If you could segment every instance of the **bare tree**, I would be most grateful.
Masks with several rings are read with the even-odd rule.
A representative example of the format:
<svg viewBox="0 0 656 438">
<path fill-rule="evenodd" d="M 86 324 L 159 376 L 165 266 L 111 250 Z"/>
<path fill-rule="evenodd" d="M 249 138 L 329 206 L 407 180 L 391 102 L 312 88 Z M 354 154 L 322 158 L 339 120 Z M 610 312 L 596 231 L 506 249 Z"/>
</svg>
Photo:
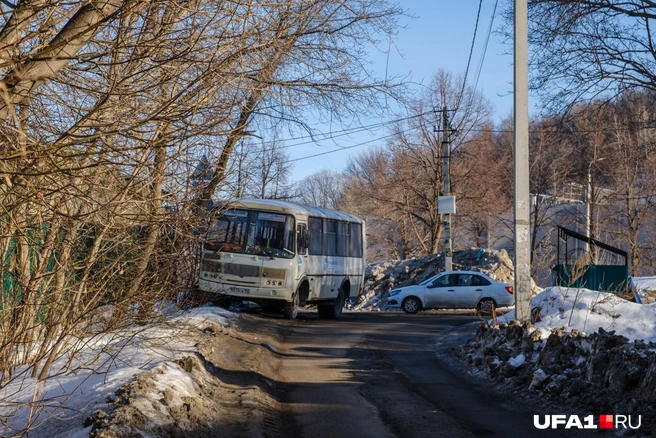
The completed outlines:
<svg viewBox="0 0 656 438">
<path fill-rule="evenodd" d="M 533 48 L 530 53 L 532 72 L 531 87 L 539 92 L 545 102 L 551 102 L 551 110 L 567 107 L 585 100 L 591 100 L 601 96 L 610 99 L 631 88 L 656 90 L 656 71 L 653 67 L 656 53 L 652 38 L 653 21 L 656 17 L 656 5 L 649 1 L 635 0 L 590 0 L 580 1 L 558 0 L 529 0 L 529 45 Z M 512 7 L 506 10 L 507 35 L 511 37 Z"/>
<path fill-rule="evenodd" d="M 299 182 L 297 186 L 298 200 L 303 203 L 329 209 L 338 209 L 342 208 L 342 199 L 346 181 L 344 173 L 323 169 L 306 177 Z"/>
<path fill-rule="evenodd" d="M 648 127 L 653 125 L 654 109 L 650 92 L 627 92 L 611 102 L 603 101 L 574 105 L 566 116 L 550 118 L 546 117 L 535 123 L 532 129 L 531 160 L 531 189 L 537 198 L 532 217 L 533 240 L 539 242 L 534 248 L 537 265 L 544 266 L 543 256 L 548 256 L 547 247 L 555 236 L 550 227 L 571 224 L 584 234 L 627 250 L 630 255 L 630 270 L 633 276 L 643 271 L 642 261 L 646 259 L 654 243 L 648 230 L 653 229 L 653 198 L 656 191 L 656 176 L 653 171 L 654 151 L 654 130 Z M 597 258 L 595 249 L 591 248 L 591 262 L 608 262 Z M 566 206 L 577 202 L 577 209 Z"/>
<path fill-rule="evenodd" d="M 512 160 L 510 153 L 512 145 L 498 142 L 492 125 L 479 125 L 479 130 L 473 132 L 468 141 L 455 151 L 452 161 L 454 166 L 453 173 L 453 189 L 457 196 L 458 214 L 454 215 L 454 228 L 457 242 L 462 246 L 472 246 L 483 248 L 494 245 L 494 233 L 501 225 L 500 218 L 510 210 L 512 196 L 508 182 Z"/>
<path fill-rule="evenodd" d="M 654 165 L 656 161 L 656 129 L 646 129 L 645 125 L 655 126 L 656 114 L 651 93 L 627 93 L 616 103 L 614 113 L 609 121 L 606 131 L 611 137 L 599 150 L 599 155 L 606 159 L 598 163 L 604 186 L 598 192 L 598 202 L 602 196 L 606 206 L 603 210 L 601 225 L 606 232 L 613 236 L 615 244 L 628 250 L 630 257 L 630 275 L 638 275 L 651 272 L 643 263 L 651 252 L 654 242 L 650 232 L 655 224 L 653 220 L 656 204 L 656 171 Z M 593 226 L 597 221 L 595 215 L 592 221 Z"/>
<path fill-rule="evenodd" d="M 452 191 L 463 200 L 463 206 L 471 195 L 468 181 L 480 175 L 495 179 L 494 171 L 488 172 L 495 162 L 485 164 L 485 169 L 481 168 L 484 157 L 477 153 L 474 140 L 476 130 L 487 126 L 491 108 L 483 97 L 446 72 L 440 71 L 434 77 L 431 83 L 431 90 L 427 92 L 411 106 L 413 115 L 393 127 L 393 135 L 387 144 L 387 152 L 364 155 L 350 163 L 348 169 L 350 201 L 364 216 L 376 218 L 381 221 L 381 235 L 396 236 L 396 245 L 400 250 L 392 249 L 403 257 L 436 253 L 442 246 L 442 219 L 438 212 L 438 197 L 443 194 L 443 166 L 442 135 L 439 131 L 440 119 L 436 109 L 457 109 L 454 114 L 450 112 L 451 129 L 457 133 L 451 138 L 452 151 L 451 170 L 453 183 Z M 460 160 L 465 156 L 482 158 Z M 488 182 L 478 188 L 492 187 Z M 375 202 L 366 202 L 365 197 Z M 486 196 L 477 192 L 482 199 Z"/>
<path fill-rule="evenodd" d="M 262 141 L 257 152 L 257 159 L 252 165 L 252 175 L 249 186 L 249 196 L 260 198 L 279 199 L 288 199 L 292 197 L 292 192 L 290 180 L 291 170 L 291 165 L 288 160 L 288 155 L 284 149 L 284 143 L 280 142 L 275 136 L 271 141 Z"/>
<path fill-rule="evenodd" d="M 380 149 L 372 149 L 357 156 L 350 161 L 345 172 L 347 181 L 341 202 L 342 207 L 367 219 L 368 257 L 394 257 L 403 259 L 426 252 L 426 244 L 421 222 L 410 213 L 399 212 L 399 205 L 403 205 L 403 199 L 408 197 L 399 188 L 399 184 L 407 184 L 411 181 L 405 181 L 406 173 L 395 171 L 402 164 L 392 151 Z"/>
<path fill-rule="evenodd" d="M 360 61 L 363 41 L 376 42 L 377 34 L 389 35 L 393 30 L 399 10 L 389 7 L 384 1 L 356 0 L 329 1 L 323 0 L 306 0 L 299 7 L 293 2 L 279 6 L 270 14 L 257 23 L 258 28 L 267 25 L 266 31 L 259 37 L 269 42 L 269 47 L 253 58 L 247 70 L 238 73 L 236 83 L 244 90 L 230 126 L 230 130 L 215 166 L 212 178 L 196 201 L 202 211 L 207 205 L 217 187 L 223 182 L 231 152 L 255 116 L 267 116 L 272 123 L 303 120 L 303 113 L 312 108 L 320 112 L 329 112 L 331 119 L 338 121 L 344 117 L 358 117 L 359 110 L 381 108 L 377 99 L 380 92 L 393 93 L 393 87 L 388 80 L 373 81 Z"/>
</svg>

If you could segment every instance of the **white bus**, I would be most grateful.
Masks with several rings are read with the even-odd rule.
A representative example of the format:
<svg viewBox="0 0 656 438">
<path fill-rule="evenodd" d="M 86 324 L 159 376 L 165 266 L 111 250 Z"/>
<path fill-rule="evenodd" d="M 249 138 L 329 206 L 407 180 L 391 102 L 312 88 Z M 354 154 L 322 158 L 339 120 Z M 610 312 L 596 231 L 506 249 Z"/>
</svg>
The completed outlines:
<svg viewBox="0 0 656 438">
<path fill-rule="evenodd" d="M 362 219 L 347 213 L 276 200 L 244 199 L 232 203 L 229 208 L 218 212 L 209 227 L 207 236 L 203 244 L 199 280 L 199 287 L 202 291 L 220 294 L 238 300 L 255 302 L 265 309 L 282 311 L 286 319 L 295 319 L 300 305 L 316 304 L 321 318 L 339 318 L 347 299 L 358 296 L 363 290 L 365 263 L 365 224 Z"/>
</svg>

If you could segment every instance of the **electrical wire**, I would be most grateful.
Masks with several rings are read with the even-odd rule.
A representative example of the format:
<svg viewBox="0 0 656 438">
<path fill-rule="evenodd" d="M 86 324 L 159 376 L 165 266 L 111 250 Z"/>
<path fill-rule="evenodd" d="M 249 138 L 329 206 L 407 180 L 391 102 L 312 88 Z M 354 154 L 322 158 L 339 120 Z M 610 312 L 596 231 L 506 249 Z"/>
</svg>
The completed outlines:
<svg viewBox="0 0 656 438">
<path fill-rule="evenodd" d="M 280 146 L 280 149 L 286 149 L 311 144 L 315 144 L 321 141 L 331 140 L 350 135 L 356 134 L 374 129 L 379 129 L 398 123 L 425 116 L 425 115 L 432 114 L 432 110 L 415 115 L 376 123 L 368 125 L 345 129 L 336 131 L 332 131 L 328 133 L 321 133 L 317 135 L 307 135 L 261 142 L 262 145 L 268 145 L 276 143 L 281 143 L 292 142 L 298 140 L 308 140 L 297 143 L 287 144 Z"/>
<path fill-rule="evenodd" d="M 326 155 L 363 146 L 369 144 L 392 137 L 397 135 L 399 132 L 396 132 L 391 134 L 380 137 L 375 138 L 370 140 L 346 147 L 343 147 L 336 149 L 302 157 L 287 160 L 287 162 L 294 162 Z M 401 132 L 406 132 L 412 129 L 409 128 Z"/>
<path fill-rule="evenodd" d="M 425 112 L 420 114 L 361 127 L 332 132 L 325 134 L 302 136 L 261 143 L 264 145 L 276 142 L 282 143 L 299 140 L 308 140 L 297 143 L 283 145 L 279 149 L 289 149 L 295 147 L 311 144 L 315 144 L 319 141 L 333 140 L 341 137 L 355 134 L 374 129 L 379 129 L 397 123 L 424 116 L 431 112 Z M 454 112 L 458 111 L 464 95 L 476 40 L 482 7 L 483 0 L 479 0 L 479 4 L 477 12 L 477 16 L 464 79 Z M 313 158 L 351 149 L 389 138 L 397 134 L 389 134 L 350 146 L 337 148 L 332 150 L 297 158 L 288 160 L 288 162 L 294 162 Z M 488 46 L 492 28 L 498 4 L 498 0 L 496 0 L 485 40 L 484 49 L 476 73 L 475 90 L 479 81 L 485 56 Z M 486 130 L 480 131 L 504 132 L 506 131 Z"/>
<path fill-rule="evenodd" d="M 498 5 L 498 0 L 496 0 L 486 34 L 482 53 L 475 75 L 475 80 L 470 97 L 470 101 L 474 99 L 480 78 L 490 39 Z M 468 61 L 467 68 L 463 82 L 462 87 L 453 116 L 457 113 L 461 105 L 467 83 L 467 79 L 474 45 L 474 41 L 472 41 L 472 51 L 470 51 L 470 57 Z M 476 26 L 477 28 L 479 20 L 481 3 L 479 3 L 479 9 L 477 17 Z M 474 37 L 475 39 L 476 32 L 475 30 Z"/>
<path fill-rule="evenodd" d="M 464 93 L 467 82 L 467 79 L 472 58 L 476 39 L 482 6 L 482 0 L 479 0 L 479 4 L 478 8 L 476 21 L 471 45 L 467 64 L 461 90 L 457 100 L 455 111 L 459 109 Z"/>
<path fill-rule="evenodd" d="M 376 142 L 377 141 L 393 137 L 399 133 L 399 131 L 388 135 L 382 136 L 353 145 L 345 147 L 341 147 L 336 149 L 306 156 L 288 160 L 288 162 L 294 162 L 326 155 L 338 152 L 355 148 Z M 485 128 L 486 129 L 471 129 L 470 132 L 477 132 L 481 133 L 488 132 L 500 134 L 501 133 L 513 133 L 514 130 L 495 129 L 493 128 L 489 129 Z M 581 130 L 569 131 L 572 133 L 588 133 L 611 132 L 616 132 L 617 129 L 611 129 L 605 130 Z M 530 132 L 532 133 L 554 133 L 559 130 L 555 127 L 554 130 L 542 129 Z M 656 129 L 656 127 L 646 126 L 641 129 Z M 413 130 L 412 128 L 408 128 L 400 132 L 403 133 Z M 628 130 L 632 128 L 628 127 L 621 130 Z"/>
<path fill-rule="evenodd" d="M 498 0 L 496 0 L 494 6 L 492 14 L 488 28 L 483 50 L 480 62 L 477 69 L 476 78 L 473 89 L 472 94 L 472 98 L 476 91 L 482 70 L 483 65 L 486 54 L 488 47 L 493 25 L 495 18 L 498 4 Z"/>
</svg>

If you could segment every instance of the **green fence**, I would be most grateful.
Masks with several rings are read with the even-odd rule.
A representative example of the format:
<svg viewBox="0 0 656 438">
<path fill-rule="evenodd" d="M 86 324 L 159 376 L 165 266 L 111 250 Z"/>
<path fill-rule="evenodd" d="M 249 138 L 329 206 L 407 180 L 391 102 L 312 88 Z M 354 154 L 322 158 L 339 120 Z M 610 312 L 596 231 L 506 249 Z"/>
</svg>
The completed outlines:
<svg viewBox="0 0 656 438">
<path fill-rule="evenodd" d="M 556 285 L 563 287 L 585 288 L 593 290 L 612 292 L 623 292 L 627 290 L 629 273 L 628 266 L 622 265 L 566 265 L 560 264 L 555 266 L 556 276 Z"/>
</svg>

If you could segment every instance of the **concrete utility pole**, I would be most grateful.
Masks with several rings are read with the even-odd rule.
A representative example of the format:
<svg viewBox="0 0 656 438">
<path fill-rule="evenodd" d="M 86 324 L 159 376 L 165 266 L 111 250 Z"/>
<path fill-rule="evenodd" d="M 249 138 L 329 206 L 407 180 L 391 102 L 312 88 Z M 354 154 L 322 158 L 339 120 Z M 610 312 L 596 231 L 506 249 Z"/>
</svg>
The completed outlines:
<svg viewBox="0 0 656 438">
<path fill-rule="evenodd" d="M 450 141 L 449 128 L 448 111 L 445 105 L 442 112 L 443 118 L 443 135 L 442 139 L 443 155 L 443 196 L 448 197 L 450 196 L 450 179 L 449 175 L 450 153 Z M 451 227 L 451 216 L 448 212 L 443 215 L 443 225 L 445 241 L 445 271 L 452 271 L 452 250 Z"/>
<path fill-rule="evenodd" d="M 517 321 L 530 321 L 531 280 L 530 267 L 530 210 L 529 177 L 529 129 L 528 106 L 528 23 L 527 0 L 514 0 L 514 202 L 514 213 L 515 231 L 514 235 L 515 253 L 515 314 Z"/>
</svg>

